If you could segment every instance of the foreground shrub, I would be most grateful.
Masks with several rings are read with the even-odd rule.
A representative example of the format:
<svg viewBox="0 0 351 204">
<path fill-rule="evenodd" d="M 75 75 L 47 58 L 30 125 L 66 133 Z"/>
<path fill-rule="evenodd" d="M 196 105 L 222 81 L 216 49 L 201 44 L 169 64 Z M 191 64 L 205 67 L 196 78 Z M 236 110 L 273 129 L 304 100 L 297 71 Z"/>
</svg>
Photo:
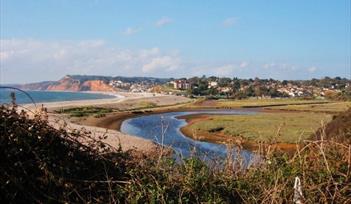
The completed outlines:
<svg viewBox="0 0 351 204">
<path fill-rule="evenodd" d="M 110 183 L 109 180 L 122 181 L 126 179 L 126 168 L 125 163 L 128 153 L 124 153 L 119 150 L 112 151 L 104 144 L 93 140 L 87 133 L 76 131 L 69 133 L 63 129 L 57 130 L 48 125 L 47 121 L 42 119 L 38 115 L 33 119 L 29 119 L 25 112 L 18 113 L 14 107 L 12 109 L 1 106 L 0 133 L 0 154 L 2 158 L 0 162 L 0 166 L 1 200 L 16 203 L 49 202 L 64 202 L 68 201 L 75 202 L 110 202 L 112 198 L 111 188 L 117 191 L 121 188 L 117 182 Z M 89 142 L 85 145 L 77 141 L 82 140 Z"/>
</svg>

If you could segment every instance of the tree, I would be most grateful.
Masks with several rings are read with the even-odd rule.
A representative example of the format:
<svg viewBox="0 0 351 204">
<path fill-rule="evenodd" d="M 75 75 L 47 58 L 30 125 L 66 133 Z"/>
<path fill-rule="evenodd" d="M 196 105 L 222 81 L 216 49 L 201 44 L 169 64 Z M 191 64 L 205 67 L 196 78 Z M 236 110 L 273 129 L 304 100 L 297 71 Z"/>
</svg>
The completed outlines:
<svg viewBox="0 0 351 204">
<path fill-rule="evenodd" d="M 251 86 L 249 86 L 244 92 L 248 97 L 251 97 L 255 96 L 255 91 L 253 87 Z"/>
<path fill-rule="evenodd" d="M 232 88 L 235 92 L 239 90 L 240 90 L 241 85 L 240 84 L 239 80 L 235 80 L 235 82 L 234 80 L 232 84 Z"/>
<path fill-rule="evenodd" d="M 230 78 L 224 77 L 222 78 L 220 78 L 219 81 L 219 86 L 221 87 L 225 87 L 229 85 L 230 85 L 230 84 L 232 80 Z"/>
</svg>

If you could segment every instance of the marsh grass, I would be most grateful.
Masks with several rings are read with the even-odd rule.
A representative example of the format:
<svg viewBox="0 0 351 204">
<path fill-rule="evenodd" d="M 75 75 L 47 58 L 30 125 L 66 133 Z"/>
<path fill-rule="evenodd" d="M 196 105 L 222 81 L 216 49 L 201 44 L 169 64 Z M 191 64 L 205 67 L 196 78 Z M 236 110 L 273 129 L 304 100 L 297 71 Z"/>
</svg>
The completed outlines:
<svg viewBox="0 0 351 204">
<path fill-rule="evenodd" d="M 345 111 L 350 108 L 351 108 L 351 101 L 345 101 L 341 102 L 335 102 L 324 104 L 313 104 L 305 105 L 307 104 L 299 105 L 289 105 L 283 106 L 271 107 L 268 109 L 278 110 L 297 111 L 317 112 L 332 113 L 336 113 Z"/>
<path fill-rule="evenodd" d="M 217 106 L 219 107 L 226 108 L 231 108 L 248 107 L 246 108 L 253 107 L 282 106 L 289 105 L 293 105 L 314 104 L 322 104 L 330 102 L 326 100 L 315 100 L 295 99 L 290 99 L 292 98 L 284 99 L 263 99 L 251 98 L 253 99 L 235 100 L 218 100 L 217 102 Z"/>
<path fill-rule="evenodd" d="M 235 137 L 241 137 L 248 140 L 255 141 L 260 141 L 267 142 L 272 141 L 272 136 L 278 132 L 279 136 L 275 138 L 275 142 L 282 143 L 296 143 L 301 139 L 299 138 L 305 139 L 309 138 L 320 126 L 321 121 L 327 122 L 331 120 L 332 116 L 321 113 L 297 113 L 259 113 L 252 115 L 231 115 L 209 116 L 208 119 L 195 122 L 189 126 L 192 132 L 198 132 L 199 134 L 202 132 L 214 132 L 213 130 L 221 131 L 223 134 Z"/>
<path fill-rule="evenodd" d="M 157 107 L 157 104 L 155 102 L 147 101 L 140 101 L 138 104 L 138 108 L 142 109 L 145 108 L 153 108 Z"/>
<path fill-rule="evenodd" d="M 58 110 L 55 112 L 60 113 L 67 114 L 72 117 L 82 117 L 89 116 L 93 115 L 93 116 L 98 118 L 100 117 L 104 117 L 106 114 L 107 113 L 113 112 L 113 109 L 109 108 L 97 107 L 89 106 L 85 106 L 87 107 L 79 107 L 63 109 Z"/>
</svg>

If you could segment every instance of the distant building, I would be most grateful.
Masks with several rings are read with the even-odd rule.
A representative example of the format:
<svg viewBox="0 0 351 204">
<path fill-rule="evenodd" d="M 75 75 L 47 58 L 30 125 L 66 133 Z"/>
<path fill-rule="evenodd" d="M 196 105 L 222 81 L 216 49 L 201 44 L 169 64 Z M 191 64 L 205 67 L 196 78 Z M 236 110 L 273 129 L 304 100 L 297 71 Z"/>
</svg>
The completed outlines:
<svg viewBox="0 0 351 204">
<path fill-rule="evenodd" d="M 222 93 L 228 93 L 232 91 L 232 88 L 230 87 L 222 87 L 218 88 L 218 91 Z"/>
<path fill-rule="evenodd" d="M 119 80 L 111 80 L 109 83 L 110 86 L 120 88 L 127 88 L 131 86 L 131 85 L 130 83 L 126 83 Z"/>
<path fill-rule="evenodd" d="M 214 88 L 218 87 L 218 82 L 216 81 L 211 81 L 209 82 L 208 83 L 208 88 Z"/>
<path fill-rule="evenodd" d="M 182 90 L 189 89 L 190 87 L 190 83 L 188 81 L 184 80 L 175 80 L 170 83 L 173 84 L 174 88 L 174 89 L 178 89 Z"/>
</svg>

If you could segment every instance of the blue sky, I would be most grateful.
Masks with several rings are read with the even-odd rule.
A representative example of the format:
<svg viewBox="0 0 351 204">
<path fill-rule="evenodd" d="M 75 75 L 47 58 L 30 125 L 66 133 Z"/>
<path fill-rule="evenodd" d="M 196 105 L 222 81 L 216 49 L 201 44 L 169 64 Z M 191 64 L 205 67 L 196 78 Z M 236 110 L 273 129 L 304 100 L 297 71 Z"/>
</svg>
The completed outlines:
<svg viewBox="0 0 351 204">
<path fill-rule="evenodd" d="M 303 0 L 262 0 L 222 1 L 150 0 L 146 1 L 78 0 L 45 0 L 39 1 L 1 0 L 0 36 L 0 56 L 1 70 L 0 83 L 11 83 L 47 80 L 55 80 L 66 74 L 91 74 L 137 76 L 176 77 L 202 75 L 209 75 L 248 78 L 307 79 L 314 77 L 335 76 L 350 77 L 351 39 L 351 5 L 350 0 Z"/>
</svg>

